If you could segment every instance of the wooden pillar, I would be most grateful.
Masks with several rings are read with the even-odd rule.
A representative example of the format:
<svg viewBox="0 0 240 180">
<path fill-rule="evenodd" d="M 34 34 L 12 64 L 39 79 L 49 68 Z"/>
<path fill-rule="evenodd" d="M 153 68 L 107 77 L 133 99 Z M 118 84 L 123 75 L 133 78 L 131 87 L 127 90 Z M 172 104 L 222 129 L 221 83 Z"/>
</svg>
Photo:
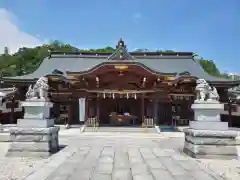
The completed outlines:
<svg viewBox="0 0 240 180">
<path fill-rule="evenodd" d="M 68 107 L 68 117 L 67 124 L 70 125 L 72 124 L 73 115 L 72 112 L 72 104 L 73 106 L 72 102 L 72 98 L 69 98 Z"/>
<path fill-rule="evenodd" d="M 141 99 L 141 114 L 142 124 L 144 121 L 145 112 L 144 109 L 144 97 L 142 94 Z"/>
<path fill-rule="evenodd" d="M 100 100 L 98 96 L 97 98 L 97 104 L 96 102 L 97 106 L 96 112 L 97 111 L 96 113 L 97 115 L 97 121 L 99 124 L 100 120 Z"/>
<path fill-rule="evenodd" d="M 172 126 L 176 126 L 177 120 L 176 121 L 177 111 L 177 107 L 174 105 L 172 100 L 170 100 L 171 112 L 171 124 Z"/>
<path fill-rule="evenodd" d="M 1 128 L 1 124 L 3 124 L 3 117 L 2 119 L 3 115 L 2 111 L 0 111 L 0 133 L 2 129 Z"/>
<path fill-rule="evenodd" d="M 56 119 L 58 119 L 59 118 L 59 114 L 58 110 L 59 110 L 57 105 L 59 104 L 54 103 L 52 108 L 50 110 L 50 117 Z"/>
<path fill-rule="evenodd" d="M 229 115 L 228 119 L 228 123 L 229 127 L 232 127 L 232 99 L 229 98 L 228 103 L 228 117 Z"/>
<path fill-rule="evenodd" d="M 74 123 L 76 124 L 80 124 L 80 109 L 79 111 L 80 107 L 79 100 L 78 98 L 75 98 L 74 105 Z"/>
<path fill-rule="evenodd" d="M 55 118 L 59 118 L 60 116 L 60 104 L 58 103 L 54 103 L 55 109 Z"/>
<path fill-rule="evenodd" d="M 11 102 L 7 102 L 6 107 L 6 108 L 10 109 L 10 115 L 9 113 L 10 117 L 10 124 L 14 124 L 15 122 L 14 123 L 15 119 L 15 115 L 14 117 L 15 114 L 14 109 L 18 107 L 18 103 L 16 101 L 15 103 L 14 96 L 11 100 Z"/>
<path fill-rule="evenodd" d="M 89 110 L 88 112 L 89 106 L 89 100 L 87 97 L 85 100 L 85 114 L 84 121 L 87 122 L 88 118 L 88 114 Z"/>
<path fill-rule="evenodd" d="M 153 115 L 154 125 L 157 125 L 158 123 L 158 101 L 157 100 L 153 100 Z"/>
<path fill-rule="evenodd" d="M 10 110 L 11 108 L 10 115 L 10 124 L 14 124 L 14 106 L 12 101 L 11 107 Z"/>
</svg>

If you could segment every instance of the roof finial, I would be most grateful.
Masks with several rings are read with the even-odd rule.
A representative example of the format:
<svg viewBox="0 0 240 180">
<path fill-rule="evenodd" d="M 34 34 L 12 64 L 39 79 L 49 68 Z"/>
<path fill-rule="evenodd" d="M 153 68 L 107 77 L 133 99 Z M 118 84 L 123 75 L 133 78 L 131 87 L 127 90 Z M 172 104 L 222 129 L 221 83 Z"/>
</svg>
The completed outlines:
<svg viewBox="0 0 240 180">
<path fill-rule="evenodd" d="M 125 47 L 123 48 L 127 47 L 124 45 L 124 40 L 123 42 L 122 38 L 120 38 L 116 47 L 117 49 L 121 47 Z"/>
</svg>

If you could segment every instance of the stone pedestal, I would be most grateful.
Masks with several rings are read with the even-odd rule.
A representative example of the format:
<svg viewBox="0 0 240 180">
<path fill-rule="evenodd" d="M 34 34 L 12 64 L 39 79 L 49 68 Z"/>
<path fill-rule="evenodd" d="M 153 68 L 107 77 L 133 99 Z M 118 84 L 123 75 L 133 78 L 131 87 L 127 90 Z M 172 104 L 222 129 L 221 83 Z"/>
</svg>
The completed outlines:
<svg viewBox="0 0 240 180">
<path fill-rule="evenodd" d="M 228 130 L 228 122 L 221 122 L 220 114 L 224 109 L 224 105 L 216 101 L 212 102 L 204 101 L 202 102 L 196 102 L 191 106 L 194 111 L 194 117 L 195 121 L 190 121 L 189 128 L 184 130 L 185 136 L 184 152 L 190 156 L 196 158 L 233 159 L 237 159 L 238 157 L 237 145 L 240 145 L 240 142 L 235 138 L 240 134 L 236 131 L 232 131 Z"/>
<path fill-rule="evenodd" d="M 23 119 L 18 119 L 17 123 L 17 127 L 10 129 L 10 135 L 11 145 L 8 151 L 7 156 L 26 156 L 43 157 L 47 157 L 59 150 L 58 133 L 60 128 L 54 126 L 54 119 L 50 119 L 50 108 L 54 105 L 50 102 L 39 100 L 29 100 L 27 101 L 21 102 L 22 107 L 23 106 L 25 111 Z"/>
<path fill-rule="evenodd" d="M 184 129 L 185 137 L 184 149 L 183 151 L 190 156 L 194 158 L 215 159 L 238 159 L 238 154 L 237 145 L 240 145 L 240 142 L 235 138 L 239 135 L 237 131 L 232 131 L 226 130 L 228 131 L 210 130 L 197 130 L 188 128 L 190 129 Z"/>
</svg>

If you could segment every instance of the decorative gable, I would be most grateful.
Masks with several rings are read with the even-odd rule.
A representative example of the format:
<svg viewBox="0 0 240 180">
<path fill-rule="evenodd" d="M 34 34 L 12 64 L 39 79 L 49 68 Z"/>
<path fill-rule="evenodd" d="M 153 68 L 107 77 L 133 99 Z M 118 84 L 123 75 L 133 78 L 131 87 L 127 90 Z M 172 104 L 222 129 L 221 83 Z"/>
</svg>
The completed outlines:
<svg viewBox="0 0 240 180">
<path fill-rule="evenodd" d="M 112 54 L 111 55 L 108 59 L 109 60 L 134 60 L 134 58 L 128 53 L 126 45 L 125 45 L 123 40 L 121 38 L 118 42 L 118 44 L 116 46 L 116 51 Z"/>
</svg>

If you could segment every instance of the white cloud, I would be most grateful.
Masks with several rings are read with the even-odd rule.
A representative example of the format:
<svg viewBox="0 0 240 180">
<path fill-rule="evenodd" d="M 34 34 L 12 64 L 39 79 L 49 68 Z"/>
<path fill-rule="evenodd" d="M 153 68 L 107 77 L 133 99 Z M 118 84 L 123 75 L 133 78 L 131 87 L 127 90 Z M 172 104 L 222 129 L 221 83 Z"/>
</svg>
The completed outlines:
<svg viewBox="0 0 240 180">
<path fill-rule="evenodd" d="M 0 54 L 3 53 L 4 49 L 4 47 L 8 47 L 10 52 L 11 53 L 12 53 L 16 52 L 19 48 L 24 47 L 32 47 L 43 44 L 43 41 L 39 39 L 39 37 L 31 35 L 22 31 L 18 28 L 16 23 L 17 17 L 13 14 L 5 9 L 1 8 L 0 9 Z"/>
<path fill-rule="evenodd" d="M 138 12 L 136 13 L 134 13 L 133 18 L 136 19 L 140 19 L 142 16 L 142 14 Z"/>
</svg>

